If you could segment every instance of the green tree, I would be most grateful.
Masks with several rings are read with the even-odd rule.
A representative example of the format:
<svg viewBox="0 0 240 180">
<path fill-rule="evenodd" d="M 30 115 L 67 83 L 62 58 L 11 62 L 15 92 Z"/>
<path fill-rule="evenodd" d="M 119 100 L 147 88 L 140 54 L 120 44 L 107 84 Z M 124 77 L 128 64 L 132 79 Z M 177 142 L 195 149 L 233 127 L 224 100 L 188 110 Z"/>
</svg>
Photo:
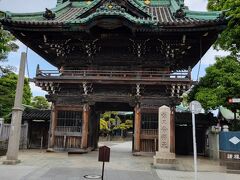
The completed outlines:
<svg viewBox="0 0 240 180">
<path fill-rule="evenodd" d="M 109 130 L 110 132 L 108 125 L 108 123 L 105 119 L 101 118 L 100 119 L 100 133 L 103 135 L 105 135 L 109 134 Z"/>
<path fill-rule="evenodd" d="M 31 104 L 33 107 L 40 109 L 49 109 L 49 107 L 50 107 L 48 102 L 45 97 L 39 96 L 35 96 L 32 101 Z"/>
<path fill-rule="evenodd" d="M 113 111 L 109 111 L 105 112 L 105 113 L 101 115 L 100 120 L 100 133 L 104 134 L 107 135 L 105 134 L 110 134 L 116 129 L 115 127 L 122 122 L 121 121 L 121 120 L 117 114 L 117 112 Z"/>
<path fill-rule="evenodd" d="M 12 51 L 16 51 L 18 48 L 14 41 L 16 40 L 15 38 L 10 32 L 3 30 L 1 26 L 0 27 L 0 62 L 5 62 L 7 61 L 7 57 L 8 53 Z M 0 75 L 5 74 L 3 73 L 8 73 L 9 71 L 13 69 L 14 68 L 10 66 L 6 66 L 0 65 Z"/>
<path fill-rule="evenodd" d="M 240 97 L 240 64 L 235 57 L 227 56 L 229 57 L 221 57 L 216 59 L 216 63 L 206 69 L 206 75 L 200 79 L 199 83 L 192 90 L 189 95 L 189 100 L 197 100 L 202 104 L 203 108 L 207 109 L 214 109 L 222 105 L 223 106 L 227 107 L 232 110 L 235 108 L 227 102 L 227 98 L 230 97 Z"/>
<path fill-rule="evenodd" d="M 220 106 L 224 106 L 233 111 L 239 111 L 240 105 L 238 104 L 228 104 L 228 97 L 240 97 L 240 62 L 235 58 L 237 57 L 228 56 L 226 57 L 217 58 L 216 63 L 206 69 L 206 75 L 200 79 L 199 83 L 192 89 L 189 95 L 189 101 L 198 100 L 202 104 L 203 108 L 207 110 L 216 108 Z M 240 130 L 240 121 L 235 120 L 231 122 L 230 130 Z"/>
<path fill-rule="evenodd" d="M 16 89 L 17 81 L 18 76 L 16 74 L 12 73 L 8 73 L 0 77 L 0 104 L 1 116 L 5 116 L 9 114 L 12 110 L 13 104 L 14 106 L 14 101 Z M 24 85 L 23 104 L 25 104 L 29 105 L 31 102 L 31 95 L 32 97 L 31 90 L 29 84 L 29 82 L 27 78 L 25 78 Z"/>
<path fill-rule="evenodd" d="M 208 7 L 208 9 L 212 10 L 221 11 L 225 11 L 223 10 L 227 11 L 225 12 L 229 19 L 227 28 L 226 29 L 221 35 L 218 39 L 215 45 L 215 48 L 219 48 L 219 47 L 224 50 L 231 51 L 232 55 L 239 58 L 240 56 L 240 22 L 240 0 L 209 0 Z"/>
</svg>

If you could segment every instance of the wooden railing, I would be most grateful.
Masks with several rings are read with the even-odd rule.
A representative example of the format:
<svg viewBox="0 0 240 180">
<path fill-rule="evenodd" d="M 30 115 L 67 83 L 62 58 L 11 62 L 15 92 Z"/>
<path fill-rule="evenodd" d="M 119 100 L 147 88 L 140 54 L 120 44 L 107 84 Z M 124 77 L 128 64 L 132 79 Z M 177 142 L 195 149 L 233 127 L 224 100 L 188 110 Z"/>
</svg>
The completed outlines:
<svg viewBox="0 0 240 180">
<path fill-rule="evenodd" d="M 116 78 L 127 79 L 131 78 L 138 79 L 147 79 L 151 78 L 152 79 L 156 78 L 173 79 L 191 79 L 191 75 L 190 71 L 179 71 L 175 72 L 159 71 L 121 71 L 101 70 L 62 70 L 64 71 L 56 70 L 38 70 L 36 76 L 39 77 L 73 77 L 92 78 L 96 78 L 94 79 L 101 78 L 109 78 L 113 79 Z"/>
<path fill-rule="evenodd" d="M 77 126 L 57 126 L 55 130 L 55 136 L 81 136 L 81 127 Z"/>
<path fill-rule="evenodd" d="M 141 129 L 141 138 L 144 139 L 154 139 L 158 137 L 158 130 L 156 129 Z"/>
<path fill-rule="evenodd" d="M 157 151 L 158 141 L 158 129 L 141 129 L 141 151 L 148 152 L 153 152 Z"/>
</svg>

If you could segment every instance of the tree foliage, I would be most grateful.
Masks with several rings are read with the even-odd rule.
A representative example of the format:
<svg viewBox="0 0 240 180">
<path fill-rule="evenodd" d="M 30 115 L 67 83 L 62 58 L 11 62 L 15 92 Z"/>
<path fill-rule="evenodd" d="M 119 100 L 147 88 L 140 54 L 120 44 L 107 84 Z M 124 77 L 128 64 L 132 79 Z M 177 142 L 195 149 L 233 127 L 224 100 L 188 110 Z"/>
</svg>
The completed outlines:
<svg viewBox="0 0 240 180">
<path fill-rule="evenodd" d="M 8 73 L 0 77 L 0 116 L 5 116 L 11 112 L 14 104 L 14 100 L 15 96 L 17 81 L 18 77 L 16 74 L 12 73 Z M 25 104 L 29 105 L 31 101 L 31 96 L 32 96 L 30 87 L 28 79 L 25 78 L 24 85 L 23 104 Z"/>
<path fill-rule="evenodd" d="M 211 66 L 206 69 L 206 75 L 200 79 L 199 83 L 192 90 L 189 95 L 189 100 L 197 100 L 202 104 L 203 108 L 208 109 L 213 109 L 218 107 L 221 105 L 233 110 L 234 108 L 232 105 L 228 104 L 227 99 L 229 97 L 240 97 L 240 64 L 235 57 L 227 56 L 229 57 L 225 57 L 217 58 L 215 64 Z"/>
<path fill-rule="evenodd" d="M 218 39 L 215 45 L 216 48 L 219 47 L 224 50 L 231 51 L 232 55 L 239 58 L 240 56 L 240 8 L 240 0 L 209 0 L 208 7 L 208 9 L 212 10 L 221 11 L 225 11 L 223 10 L 227 11 L 225 12 L 229 20 L 227 28 L 221 35 Z"/>
<path fill-rule="evenodd" d="M 4 62 L 7 61 L 7 57 L 8 53 L 12 51 L 16 51 L 18 48 L 18 46 L 16 45 L 14 41 L 16 40 L 15 38 L 10 32 L 3 30 L 1 26 L 0 27 L 0 62 Z M 10 71 L 8 70 L 13 68 L 9 66 L 5 67 L 1 65 L 0 66 L 0 72 L 2 73 L 6 73 Z"/>
<path fill-rule="evenodd" d="M 125 122 L 120 119 L 117 112 L 113 111 L 108 111 L 101 115 L 100 122 L 100 133 L 104 135 L 113 134 L 115 130 L 116 131 L 119 130 L 124 131 L 129 129 L 133 127 L 133 121 L 128 119 Z"/>
<path fill-rule="evenodd" d="M 123 130 L 127 130 L 131 128 L 133 128 L 133 120 L 127 120 L 123 123 L 121 123 L 121 124 L 114 127 L 114 130 L 119 130 L 117 129 Z"/>
<path fill-rule="evenodd" d="M 35 96 L 32 100 L 31 105 L 36 108 L 41 109 L 49 109 L 49 107 L 50 107 L 48 102 L 45 97 L 41 96 Z"/>
</svg>

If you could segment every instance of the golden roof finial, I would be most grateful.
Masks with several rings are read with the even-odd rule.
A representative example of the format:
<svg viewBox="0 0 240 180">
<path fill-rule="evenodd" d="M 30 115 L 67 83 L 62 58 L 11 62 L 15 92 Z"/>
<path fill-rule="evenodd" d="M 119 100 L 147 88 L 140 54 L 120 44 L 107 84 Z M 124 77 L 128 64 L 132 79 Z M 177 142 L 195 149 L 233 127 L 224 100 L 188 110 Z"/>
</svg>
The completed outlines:
<svg viewBox="0 0 240 180">
<path fill-rule="evenodd" d="M 146 0 L 143 2 L 147 5 L 148 5 L 152 2 L 150 0 Z"/>
</svg>

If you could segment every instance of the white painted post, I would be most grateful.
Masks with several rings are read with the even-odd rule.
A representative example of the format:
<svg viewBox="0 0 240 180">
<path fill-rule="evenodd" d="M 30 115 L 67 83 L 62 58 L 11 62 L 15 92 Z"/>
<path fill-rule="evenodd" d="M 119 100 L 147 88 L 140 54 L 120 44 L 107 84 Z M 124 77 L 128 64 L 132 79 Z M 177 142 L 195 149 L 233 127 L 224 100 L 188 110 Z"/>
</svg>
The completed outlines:
<svg viewBox="0 0 240 180">
<path fill-rule="evenodd" d="M 193 179 L 197 180 L 197 151 L 196 140 L 195 125 L 195 115 L 193 111 L 192 113 L 192 125 L 193 139 L 193 144 L 194 158 L 194 176 L 195 178 Z M 193 110 L 194 112 L 194 108 L 193 106 Z"/>
<path fill-rule="evenodd" d="M 197 114 L 201 112 L 202 108 L 201 104 L 197 101 L 192 101 L 189 106 L 192 113 L 192 126 L 193 138 L 193 142 L 194 164 L 194 179 L 197 180 L 197 151 L 196 136 L 195 120 L 195 114 Z"/>
<path fill-rule="evenodd" d="M 13 108 L 12 115 L 11 125 L 9 139 L 7 155 L 7 159 L 2 163 L 5 164 L 15 164 L 20 162 L 20 160 L 18 160 L 18 155 L 20 139 L 21 128 L 22 114 L 23 109 L 22 108 L 23 89 L 24 85 L 25 66 L 26 62 L 26 53 L 22 52 L 21 56 L 21 60 L 20 64 L 19 73 L 16 91 L 14 106 Z"/>
</svg>

